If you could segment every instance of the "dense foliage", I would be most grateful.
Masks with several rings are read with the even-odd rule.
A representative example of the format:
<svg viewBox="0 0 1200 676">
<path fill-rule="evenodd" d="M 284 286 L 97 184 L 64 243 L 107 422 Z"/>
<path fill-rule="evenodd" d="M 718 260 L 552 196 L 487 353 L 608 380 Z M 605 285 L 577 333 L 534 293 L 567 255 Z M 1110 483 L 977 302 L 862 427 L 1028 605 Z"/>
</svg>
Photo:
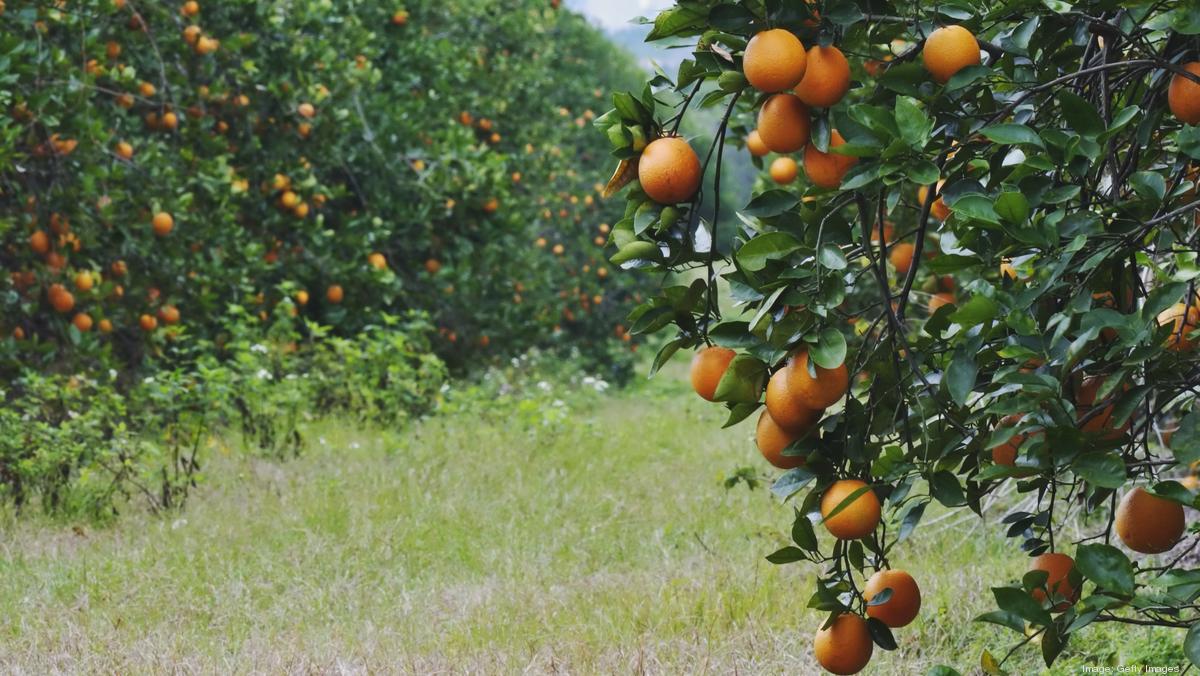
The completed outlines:
<svg viewBox="0 0 1200 676">
<path fill-rule="evenodd" d="M 0 354 L 0 501 L 109 514 L 129 495 L 144 495 L 158 508 L 178 506 L 199 474 L 199 460 L 223 425 L 242 432 L 249 446 L 278 457 L 299 451 L 301 422 L 328 412 L 394 425 L 431 409 L 448 370 L 466 374 L 536 347 L 616 382 L 627 373 L 636 344 L 621 324 L 636 293 L 632 280 L 611 275 L 601 250 L 620 205 L 601 205 L 596 177 L 608 160 L 594 149 L 593 111 L 610 88 L 635 82 L 640 72 L 580 17 L 546 0 L 512 2 L 316 0 L 146 3 L 120 0 L 8 1 L 0 7 Z"/>
<path fill-rule="evenodd" d="M 1200 65 L 1200 12 L 1192 4 L 1160 2 L 969 0 L 930 3 L 872 0 L 810 2 L 692 0 L 677 3 L 656 17 L 650 39 L 693 40 L 693 57 L 640 90 L 615 94 L 615 109 L 596 122 L 607 132 L 626 181 L 637 178 L 613 238 L 625 268 L 701 272 L 694 284 L 668 287 L 633 312 L 634 332 L 675 331 L 655 367 L 683 348 L 703 348 L 691 372 L 698 392 L 729 407 L 731 426 L 755 414 L 759 447 L 773 464 L 790 469 L 773 483 L 777 495 L 797 502 L 792 544 L 768 557 L 775 563 L 810 562 L 820 567 L 812 605 L 831 613 L 814 640 L 816 658 L 828 669 L 850 674 L 866 665 L 873 645 L 894 649 L 894 604 L 920 607 L 916 586 L 873 582 L 905 559 L 902 542 L 916 533 L 929 504 L 984 513 L 988 504 L 1014 505 L 1001 526 L 1032 561 L 1021 581 L 977 578 L 992 589 L 999 609 L 980 618 L 1019 632 L 1019 646 L 1037 644 L 1049 666 L 1077 632 L 1097 621 L 1188 628 L 1184 650 L 1200 665 L 1200 570 L 1194 570 L 1195 523 L 1185 533 L 1184 508 L 1200 505 L 1189 466 L 1199 460 L 1197 259 L 1200 249 L 1196 198 L 1200 136 Z M 762 154 L 784 150 L 770 165 L 777 187 L 764 182 L 749 204 L 721 205 L 711 223 L 697 206 L 720 192 L 716 185 L 671 194 L 662 175 L 691 178 L 686 151 L 673 163 L 643 151 L 697 105 L 725 111 L 715 135 L 693 142 L 699 160 L 719 164 L 726 144 Z M 1005 653 L 983 652 L 980 667 L 1001 674 Z M 753 60 L 749 40 L 770 29 Z M 733 231 L 730 250 L 709 246 Z M 835 537 L 818 538 L 814 523 Z"/>
</svg>

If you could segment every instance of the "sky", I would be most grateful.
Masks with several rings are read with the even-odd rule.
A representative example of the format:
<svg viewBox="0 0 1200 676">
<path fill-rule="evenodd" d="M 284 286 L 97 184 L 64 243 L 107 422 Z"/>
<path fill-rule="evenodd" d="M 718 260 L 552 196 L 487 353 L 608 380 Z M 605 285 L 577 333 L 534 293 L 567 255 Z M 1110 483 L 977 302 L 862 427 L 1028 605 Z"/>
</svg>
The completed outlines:
<svg viewBox="0 0 1200 676">
<path fill-rule="evenodd" d="M 638 16 L 651 16 L 658 10 L 673 3 L 668 0 L 568 0 L 568 5 L 592 18 L 603 26 L 610 29 L 625 27 L 631 18 Z"/>
</svg>

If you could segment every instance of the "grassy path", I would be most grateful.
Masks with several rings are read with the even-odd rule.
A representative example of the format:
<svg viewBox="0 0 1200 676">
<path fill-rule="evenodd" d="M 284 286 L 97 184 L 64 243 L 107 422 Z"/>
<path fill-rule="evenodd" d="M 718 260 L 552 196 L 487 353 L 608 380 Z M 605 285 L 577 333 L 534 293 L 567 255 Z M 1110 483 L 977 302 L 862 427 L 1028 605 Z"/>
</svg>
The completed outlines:
<svg viewBox="0 0 1200 676">
<path fill-rule="evenodd" d="M 325 422 L 308 430 L 311 447 L 302 458 L 280 465 L 234 453 L 211 459 L 208 481 L 184 513 L 164 520 L 132 512 L 109 529 L 79 529 L 32 519 L 0 521 L 0 672 L 304 672 L 513 673 L 816 673 L 808 649 L 820 616 L 804 608 L 814 584 L 811 568 L 768 565 L 762 557 L 782 543 L 790 515 L 763 490 L 723 490 L 721 480 L 737 466 L 758 463 L 748 439 L 750 425 L 719 432 L 720 413 L 667 379 L 613 396 L 564 394 L 566 411 L 553 416 L 534 406 L 442 416 L 405 433 L 380 433 L 347 423 Z M 986 586 L 1016 577 L 1024 564 L 1013 543 L 984 535 L 996 528 L 955 516 L 922 529 L 898 556 L 922 583 L 927 599 L 918 623 L 897 633 L 900 651 L 877 655 L 868 674 L 921 674 L 940 662 L 971 673 L 984 646 L 1001 652 L 1012 640 L 999 629 L 969 622 L 990 605 Z M 1128 663 L 1178 653 L 1178 635 L 1101 628 L 1078 646 Z M 1072 673 L 1090 660 L 1070 658 L 1055 672 Z M 1035 652 L 1026 650 L 1017 666 L 1036 670 Z"/>
</svg>

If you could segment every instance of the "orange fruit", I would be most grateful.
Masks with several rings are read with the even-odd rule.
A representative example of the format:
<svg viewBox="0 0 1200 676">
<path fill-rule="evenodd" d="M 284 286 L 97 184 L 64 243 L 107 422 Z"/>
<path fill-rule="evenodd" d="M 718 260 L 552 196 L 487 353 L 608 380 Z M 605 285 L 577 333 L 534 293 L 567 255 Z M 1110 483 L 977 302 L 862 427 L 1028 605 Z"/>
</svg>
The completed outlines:
<svg viewBox="0 0 1200 676">
<path fill-rule="evenodd" d="M 932 314 L 942 307 L 954 304 L 956 301 L 954 294 L 949 292 L 940 292 L 932 295 L 928 305 L 929 313 Z"/>
<path fill-rule="evenodd" d="M 37 230 L 31 234 L 29 240 L 30 248 L 36 253 L 40 255 L 45 255 L 50 249 L 51 242 L 49 236 L 45 231 Z"/>
<path fill-rule="evenodd" d="M 121 141 L 116 144 L 115 149 L 115 154 L 122 159 L 127 161 L 131 159 L 134 153 L 133 147 L 127 142 Z"/>
<path fill-rule="evenodd" d="M 1166 342 L 1166 349 L 1179 352 L 1188 352 L 1194 350 L 1200 340 L 1189 338 L 1189 335 L 1196 331 L 1200 326 L 1200 308 L 1197 304 L 1200 299 L 1190 304 L 1179 303 L 1161 312 L 1157 317 L 1157 321 L 1160 326 L 1172 325 L 1171 332 Z"/>
<path fill-rule="evenodd" d="M 962 26 L 946 26 L 936 30 L 927 38 L 922 55 L 925 66 L 939 83 L 945 83 L 955 74 L 964 68 L 981 63 L 979 45 L 977 40 L 971 32 Z"/>
<path fill-rule="evenodd" d="M 795 160 L 785 156 L 776 158 L 772 163 L 769 169 L 770 176 L 774 182 L 781 185 L 785 185 L 793 182 L 796 178 L 798 174 L 798 166 Z"/>
<path fill-rule="evenodd" d="M 173 218 L 170 213 L 160 212 L 154 215 L 152 222 L 152 227 L 155 234 L 160 237 L 165 237 L 172 231 L 174 224 Z"/>
<path fill-rule="evenodd" d="M 1115 513 L 1115 528 L 1122 542 L 1133 551 L 1149 554 L 1163 553 L 1172 549 L 1182 536 L 1186 526 L 1183 506 L 1178 503 L 1154 496 L 1137 486 L 1123 497 Z"/>
<path fill-rule="evenodd" d="M 156 318 L 148 314 L 142 314 L 139 319 L 139 327 L 145 332 L 149 333 L 154 331 L 158 327 L 158 322 Z"/>
<path fill-rule="evenodd" d="M 1032 559 L 1030 567 L 1031 571 L 1037 570 L 1046 571 L 1048 576 L 1044 589 L 1040 587 L 1032 591 L 1032 597 L 1040 603 L 1044 603 L 1047 599 L 1046 588 L 1055 597 L 1061 597 L 1065 599 L 1054 606 L 1052 610 L 1060 612 L 1072 606 L 1079 599 L 1079 589 L 1073 586 L 1068 578 L 1071 571 L 1074 567 L 1074 561 L 1070 556 L 1060 553 L 1046 553 Z"/>
<path fill-rule="evenodd" d="M 52 306 L 58 313 L 63 314 L 71 311 L 75 305 L 75 300 L 73 295 L 60 284 L 53 284 L 48 291 L 48 298 Z"/>
<path fill-rule="evenodd" d="M 368 262 L 371 267 L 378 270 L 383 270 L 387 268 L 387 264 L 386 259 L 382 253 L 374 252 L 368 255 Z"/>
<path fill-rule="evenodd" d="M 1200 84 L 1179 74 L 1174 74 L 1171 80 L 1168 91 L 1168 105 L 1170 110 L 1178 119 L 1186 124 L 1193 125 L 1200 124 Z M 1191 62 L 1182 66 L 1186 71 L 1194 75 L 1200 76 L 1200 62 Z"/>
<path fill-rule="evenodd" d="M 804 164 L 805 172 L 810 182 L 819 187 L 830 189 L 839 188 L 845 175 L 853 165 L 857 162 L 856 158 L 839 154 L 823 152 L 810 144 L 804 151 Z M 845 141 L 838 131 L 832 129 L 829 145 L 830 149 L 845 145 Z"/>
<path fill-rule="evenodd" d="M 159 319 L 164 323 L 169 325 L 178 323 L 180 319 L 180 312 L 175 306 L 167 305 L 159 309 L 157 314 Z"/>
<path fill-rule="evenodd" d="M 559 243 L 553 246 L 551 250 L 554 255 L 562 256 L 565 252 L 565 248 L 563 244 Z"/>
<path fill-rule="evenodd" d="M 1105 375 L 1083 377 L 1075 393 L 1075 401 L 1077 409 L 1077 420 L 1082 420 L 1091 414 L 1092 410 L 1096 407 L 1099 390 L 1107 379 Z M 1112 422 L 1115 406 L 1115 401 L 1106 406 L 1099 414 L 1095 415 L 1082 424 L 1080 430 L 1089 433 L 1105 433 L 1110 436 L 1118 436 L 1130 428 L 1130 420 L 1126 422 L 1119 430 L 1113 429 Z M 1128 384 L 1121 384 L 1122 391 L 1130 389 Z M 1113 400 L 1113 395 L 1109 394 L 1104 400 Z"/>
<path fill-rule="evenodd" d="M 1016 434 L 1003 444 L 992 449 L 992 458 L 994 463 L 998 465 L 1010 466 L 1014 466 L 1020 447 L 1028 436 L 1024 434 Z M 1006 417 L 1000 421 L 1000 426 L 1005 427 L 1010 427 L 1016 425 L 1021 421 L 1022 417 L 1015 414 Z"/>
<path fill-rule="evenodd" d="M 840 102 L 849 89 L 851 81 L 849 62 L 836 46 L 817 46 L 811 47 L 808 53 L 808 64 L 804 77 L 795 88 L 795 94 L 807 105 L 813 107 L 831 107 Z"/>
<path fill-rule="evenodd" d="M 332 304 L 337 304 L 341 303 L 344 297 L 344 289 L 339 285 L 333 285 L 327 288 L 326 299 Z"/>
<path fill-rule="evenodd" d="M 707 401 L 713 401 L 718 384 L 725 373 L 730 363 L 736 355 L 735 351 L 731 349 L 717 346 L 711 346 L 703 349 L 694 355 L 690 368 L 690 378 L 694 391 Z"/>
<path fill-rule="evenodd" d="M 315 108 L 311 103 L 305 102 L 300 104 L 297 109 L 297 113 L 302 117 L 309 119 L 313 118 L 315 115 Z"/>
<path fill-rule="evenodd" d="M 767 411 L 763 411 L 757 424 L 755 438 L 757 446 L 764 458 L 772 465 L 781 469 L 790 469 L 804 465 L 804 458 L 800 456 L 786 456 L 782 454 L 784 450 L 803 435 L 788 430 L 780 426 Z"/>
<path fill-rule="evenodd" d="M 183 4 L 181 8 L 181 13 L 187 17 L 194 17 L 199 13 L 200 9 L 198 2 L 195 0 L 189 0 Z"/>
<path fill-rule="evenodd" d="M 789 361 L 789 364 L 775 372 L 769 380 L 766 390 L 766 408 L 772 418 L 779 426 L 802 436 L 808 433 L 820 420 L 824 412 L 823 409 L 813 409 L 806 406 L 795 397 L 790 388 L 791 376 L 789 369 L 794 368 Z"/>
<path fill-rule="evenodd" d="M 788 390 L 799 405 L 815 411 L 823 410 L 838 402 L 849 391 L 849 377 L 847 367 L 843 364 L 833 369 L 826 369 L 814 364 L 815 377 L 809 373 L 809 363 L 808 352 L 804 350 L 792 357 L 787 366 Z"/>
<path fill-rule="evenodd" d="M 792 33 L 783 29 L 772 29 L 757 33 L 750 41 L 745 50 L 743 61 L 744 74 L 751 85 L 760 91 L 767 93 L 775 93 L 791 89 L 797 85 L 804 76 L 807 66 L 807 55 L 801 41 Z"/>
<path fill-rule="evenodd" d="M 441 263 L 437 259 L 432 258 L 425 260 L 424 267 L 428 274 L 433 275 L 437 274 L 441 268 Z"/>
<path fill-rule="evenodd" d="M 77 290 L 84 293 L 90 291 L 94 286 L 94 279 L 90 272 L 82 271 L 75 275 L 74 282 Z"/>
<path fill-rule="evenodd" d="M 809 143 L 811 118 L 808 109 L 798 97 L 788 93 L 772 95 L 763 105 L 759 112 L 757 132 L 763 144 L 772 151 L 780 153 L 789 153 L 798 151 Z"/>
<path fill-rule="evenodd" d="M 835 618 L 828 628 L 820 629 L 814 637 L 813 651 L 815 659 L 828 672 L 842 676 L 848 676 L 859 672 L 866 667 L 872 656 L 874 645 L 865 620 L 858 615 L 847 613 L 843 613 Z"/>
<path fill-rule="evenodd" d="M 89 314 L 83 313 L 78 313 L 73 318 L 72 323 L 80 333 L 84 333 L 89 332 L 93 326 L 93 321 Z"/>
<path fill-rule="evenodd" d="M 910 624 L 918 615 L 921 604 L 920 590 L 915 580 L 909 573 L 899 570 L 880 570 L 870 577 L 864 586 L 863 595 L 868 604 L 866 612 L 869 617 L 878 619 L 891 628 L 898 628 Z M 885 589 L 892 589 L 892 594 L 888 600 L 877 605 L 869 605 L 870 600 Z"/>
<path fill-rule="evenodd" d="M 895 268 L 899 275 L 906 275 L 909 271 L 912 265 L 915 252 L 915 246 L 910 243 L 902 242 L 891 247 L 889 254 L 889 260 Z"/>
<path fill-rule="evenodd" d="M 851 540 L 865 537 L 874 532 L 881 519 L 881 504 L 874 491 L 869 488 L 831 518 L 827 516 L 852 494 L 868 485 L 862 481 L 853 479 L 838 480 L 828 488 L 821 498 L 820 509 L 826 529 L 835 537 L 842 540 Z"/>
<path fill-rule="evenodd" d="M 946 205 L 940 194 L 941 189 L 945 182 L 944 180 L 939 180 L 936 186 L 938 192 L 938 196 L 933 203 L 930 212 L 932 216 L 940 221 L 945 221 L 950 215 L 950 210 Z M 920 186 L 918 189 L 918 201 L 917 208 L 922 210 L 927 198 L 929 189 L 928 186 Z"/>
<path fill-rule="evenodd" d="M 651 142 L 643 151 L 638 163 L 638 175 L 642 188 L 651 199 L 662 204 L 675 204 L 688 201 L 695 195 L 701 184 L 702 172 L 699 158 L 688 142 L 681 137 L 664 137 Z"/>
<path fill-rule="evenodd" d="M 297 303 L 302 306 L 306 305 L 309 301 L 309 293 L 305 290 L 300 290 L 295 293 L 294 298 Z"/>
<path fill-rule="evenodd" d="M 112 332 L 114 328 L 112 322 L 107 319 L 103 319 L 98 323 L 98 328 L 101 333 L 107 334 Z"/>
<path fill-rule="evenodd" d="M 768 154 L 770 151 L 763 142 L 757 130 L 752 130 L 748 136 L 746 141 L 746 145 L 753 157 L 762 157 Z"/>
</svg>

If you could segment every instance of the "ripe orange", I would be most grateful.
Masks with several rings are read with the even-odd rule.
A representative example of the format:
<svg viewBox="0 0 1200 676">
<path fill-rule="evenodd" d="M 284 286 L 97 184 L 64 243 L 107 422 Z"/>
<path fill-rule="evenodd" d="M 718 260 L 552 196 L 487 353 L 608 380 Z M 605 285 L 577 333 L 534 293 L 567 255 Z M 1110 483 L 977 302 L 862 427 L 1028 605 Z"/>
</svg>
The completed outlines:
<svg viewBox="0 0 1200 676">
<path fill-rule="evenodd" d="M 782 452 L 802 435 L 788 430 L 780 426 L 767 411 L 763 411 L 757 424 L 755 437 L 757 446 L 764 458 L 772 465 L 781 469 L 790 469 L 804 465 L 804 458 L 800 456 L 784 456 Z"/>
<path fill-rule="evenodd" d="M 424 266 L 428 274 L 435 275 L 441 270 L 441 263 L 437 259 L 431 258 L 425 261 Z"/>
<path fill-rule="evenodd" d="M 305 102 L 299 105 L 297 109 L 298 114 L 302 117 L 309 119 L 313 118 L 315 115 L 315 108 L 311 103 Z"/>
<path fill-rule="evenodd" d="M 127 142 L 121 141 L 116 144 L 115 149 L 116 155 L 122 159 L 127 161 L 131 159 L 134 153 L 133 147 Z"/>
<path fill-rule="evenodd" d="M 1172 549 L 1182 536 L 1186 526 L 1183 505 L 1152 495 L 1138 487 L 1125 494 L 1115 513 L 1115 528 L 1122 542 L 1133 551 L 1149 554 L 1163 553 Z"/>
<path fill-rule="evenodd" d="M 405 10 L 398 10 L 393 13 L 391 20 L 394 25 L 403 26 L 407 24 L 409 16 L 409 12 Z"/>
<path fill-rule="evenodd" d="M 852 479 L 838 480 L 828 488 L 821 498 L 820 509 L 826 529 L 835 537 L 842 540 L 851 540 L 866 537 L 874 531 L 881 519 L 881 505 L 874 491 L 869 488 L 852 502 L 831 518 L 827 516 L 853 493 L 867 486 L 863 481 Z"/>
<path fill-rule="evenodd" d="M 942 307 L 954 304 L 956 301 L 954 294 L 949 292 L 940 292 L 932 295 L 929 301 L 928 306 L 929 313 L 932 314 Z"/>
<path fill-rule="evenodd" d="M 736 355 L 735 351 L 731 349 L 717 346 L 711 346 L 703 349 L 694 355 L 690 368 L 690 378 L 694 391 L 707 401 L 713 401 L 717 387 L 727 368 Z"/>
<path fill-rule="evenodd" d="M 304 306 L 309 302 L 309 293 L 305 290 L 300 290 L 295 293 L 294 298 L 299 305 Z"/>
<path fill-rule="evenodd" d="M 759 112 L 757 132 L 763 144 L 772 151 L 780 153 L 789 153 L 798 151 L 809 143 L 811 118 L 808 109 L 798 97 L 788 93 L 781 93 L 770 97 L 763 105 Z"/>
<path fill-rule="evenodd" d="M 333 285 L 327 288 L 326 298 L 331 304 L 340 304 L 344 298 L 344 289 L 339 285 Z"/>
<path fill-rule="evenodd" d="M 60 284 L 53 284 L 48 291 L 48 298 L 53 308 L 60 314 L 64 314 L 71 311 L 75 305 L 75 300 L 73 295 Z"/>
<path fill-rule="evenodd" d="M 200 8 L 198 2 L 195 0 L 188 0 L 181 8 L 181 14 L 187 17 L 193 17 L 199 14 Z"/>
<path fill-rule="evenodd" d="M 103 319 L 98 323 L 98 328 L 101 333 L 107 334 L 112 332 L 114 328 L 112 322 L 107 319 Z"/>
<path fill-rule="evenodd" d="M 1157 317 L 1157 321 L 1160 326 L 1172 325 L 1171 332 L 1166 342 L 1167 349 L 1179 352 L 1189 352 L 1195 349 L 1200 340 L 1188 337 L 1200 327 L 1200 307 L 1196 304 L 1200 302 L 1200 298 L 1190 304 L 1178 303 L 1160 313 Z"/>
<path fill-rule="evenodd" d="M 164 212 L 159 212 L 153 216 L 152 227 L 155 234 L 160 237 L 166 237 L 172 230 L 174 225 L 174 221 L 171 214 Z"/>
<path fill-rule="evenodd" d="M 841 676 L 847 676 L 858 673 L 867 666 L 873 654 L 873 643 L 865 620 L 856 614 L 845 613 L 838 616 L 829 627 L 818 631 L 814 638 L 813 652 L 816 660 L 826 671 Z"/>
<path fill-rule="evenodd" d="M 1075 395 L 1075 401 L 1077 409 L 1077 419 L 1082 420 L 1091 414 L 1092 410 L 1096 407 L 1099 391 L 1107 379 L 1107 375 L 1085 376 L 1079 383 Z M 1118 436 L 1130 428 L 1130 420 L 1126 422 L 1119 430 L 1113 429 L 1112 425 L 1115 406 L 1115 402 L 1109 404 L 1098 414 L 1090 418 L 1081 425 L 1080 429 L 1085 432 L 1092 433 L 1106 433 L 1107 435 Z M 1128 384 L 1122 384 L 1121 390 L 1129 390 Z M 1108 400 L 1114 396 L 1110 394 L 1102 399 Z"/>
<path fill-rule="evenodd" d="M 78 313 L 73 318 L 72 323 L 80 333 L 84 333 L 89 332 L 93 326 L 93 321 L 89 314 L 83 313 Z"/>
<path fill-rule="evenodd" d="M 90 272 L 86 271 L 80 271 L 75 275 L 74 282 L 77 290 L 84 293 L 90 291 L 94 286 L 94 279 Z"/>
<path fill-rule="evenodd" d="M 789 385 L 791 377 L 788 371 L 794 366 L 790 363 L 774 373 L 769 380 L 766 390 L 766 408 L 774 422 L 783 428 L 801 435 L 807 434 L 823 415 L 823 410 L 814 410 L 800 403 L 791 391 Z"/>
<path fill-rule="evenodd" d="M 47 233 L 41 230 L 37 230 L 31 234 L 29 240 L 30 248 L 36 253 L 40 255 L 45 255 L 50 249 L 50 239 Z"/>
<path fill-rule="evenodd" d="M 845 175 L 853 165 L 857 162 L 856 158 L 839 154 L 822 152 L 811 144 L 805 149 L 804 158 L 804 166 L 807 177 L 813 184 L 826 189 L 835 189 L 839 187 Z M 829 145 L 830 149 L 845 145 L 845 141 L 838 131 L 832 129 Z"/>
<path fill-rule="evenodd" d="M 1168 103 L 1170 111 L 1181 121 L 1190 125 L 1200 124 L 1200 84 L 1179 74 L 1174 74 L 1171 80 L 1168 92 Z M 1194 75 L 1200 76 L 1200 62 L 1191 62 L 1182 66 L 1186 71 Z"/>
<path fill-rule="evenodd" d="M 662 204 L 675 204 L 690 200 L 700 187 L 702 179 L 701 165 L 698 156 L 686 140 L 679 137 L 664 137 L 651 142 L 643 151 L 638 164 L 638 173 L 642 188 L 651 199 Z"/>
<path fill-rule="evenodd" d="M 178 323 L 180 319 L 180 312 L 175 306 L 169 305 L 161 307 L 157 314 L 159 319 L 164 323 L 170 325 Z"/>
<path fill-rule="evenodd" d="M 142 330 L 147 333 L 153 332 L 157 328 L 158 322 L 156 318 L 148 314 L 142 314 L 139 319 L 139 325 Z"/>
<path fill-rule="evenodd" d="M 915 246 L 910 243 L 903 242 L 894 245 L 891 249 L 889 255 L 889 260 L 895 268 L 898 274 L 905 275 L 909 272 L 913 262 L 915 250 Z"/>
<path fill-rule="evenodd" d="M 383 270 L 387 268 L 387 261 L 383 254 L 378 252 L 374 252 L 368 255 L 368 262 L 371 267 L 378 270 Z"/>
<path fill-rule="evenodd" d="M 917 617 L 921 604 L 921 597 L 919 588 L 913 577 L 907 572 L 899 570 L 880 570 L 870 577 L 864 586 L 863 595 L 868 602 L 867 615 L 880 620 L 889 627 L 896 628 L 908 625 Z M 892 594 L 888 600 L 878 605 L 868 605 L 872 598 L 885 589 L 892 589 Z"/>
<path fill-rule="evenodd" d="M 755 157 L 762 157 L 768 154 L 770 151 L 763 142 L 757 130 L 753 130 L 747 137 L 746 144 L 749 151 Z"/>
<path fill-rule="evenodd" d="M 807 55 L 801 41 L 792 33 L 783 29 L 772 29 L 757 33 L 746 46 L 743 62 L 744 73 L 751 86 L 765 93 L 775 93 L 791 89 L 797 85 L 804 76 L 807 66 Z"/>
<path fill-rule="evenodd" d="M 561 256 L 565 253 L 565 248 L 563 244 L 559 243 L 552 246 L 552 252 L 554 255 Z"/>
<path fill-rule="evenodd" d="M 1079 599 L 1079 589 L 1073 586 L 1068 578 L 1069 574 L 1074 567 L 1074 561 L 1070 556 L 1060 553 L 1046 553 L 1031 559 L 1030 571 L 1036 570 L 1047 571 L 1048 577 L 1044 589 L 1040 587 L 1032 591 L 1032 597 L 1040 603 L 1044 603 L 1047 599 L 1046 588 L 1055 597 L 1061 597 L 1065 599 L 1053 607 L 1053 611 L 1060 612 L 1072 606 Z"/>
<path fill-rule="evenodd" d="M 938 192 L 938 196 L 933 203 L 930 212 L 932 216 L 940 221 L 945 221 L 950 215 L 950 210 L 946 205 L 940 194 L 941 189 L 945 182 L 944 180 L 939 180 L 936 186 Z M 918 199 L 917 208 L 922 209 L 927 199 L 929 190 L 928 186 L 920 186 L 918 189 Z"/>
<path fill-rule="evenodd" d="M 992 449 L 992 458 L 994 463 L 998 465 L 1010 466 L 1014 466 L 1020 447 L 1028 436 L 1023 434 L 1016 434 L 1003 444 Z M 1015 414 L 1006 417 L 1000 421 L 1000 426 L 1009 427 L 1016 425 L 1021 421 L 1022 417 Z"/>
<path fill-rule="evenodd" d="M 776 184 L 785 185 L 791 183 L 795 180 L 798 174 L 798 166 L 795 160 L 789 157 L 784 156 L 776 158 L 769 168 L 769 172 L 772 179 Z"/>
<path fill-rule="evenodd" d="M 178 120 L 176 113 L 169 111 L 162 115 L 160 124 L 163 129 L 170 130 L 177 128 Z"/>
<path fill-rule="evenodd" d="M 811 47 L 808 53 L 808 66 L 804 77 L 795 88 L 796 95 L 807 105 L 813 107 L 831 107 L 840 102 L 849 89 L 851 81 L 850 66 L 842 52 L 835 46 L 818 46 Z"/>
<path fill-rule="evenodd" d="M 787 366 L 788 390 L 799 404 L 812 410 L 823 410 L 838 402 L 849 391 L 849 379 L 848 370 L 844 363 L 833 369 L 826 369 L 814 364 L 815 378 L 809 373 L 809 363 L 808 352 L 804 350 L 794 355 Z"/>
<path fill-rule="evenodd" d="M 978 42 L 973 34 L 963 26 L 946 26 L 936 30 L 927 38 L 922 55 L 925 66 L 939 83 L 945 83 L 955 74 L 966 67 L 980 64 L 981 60 Z"/>
</svg>

